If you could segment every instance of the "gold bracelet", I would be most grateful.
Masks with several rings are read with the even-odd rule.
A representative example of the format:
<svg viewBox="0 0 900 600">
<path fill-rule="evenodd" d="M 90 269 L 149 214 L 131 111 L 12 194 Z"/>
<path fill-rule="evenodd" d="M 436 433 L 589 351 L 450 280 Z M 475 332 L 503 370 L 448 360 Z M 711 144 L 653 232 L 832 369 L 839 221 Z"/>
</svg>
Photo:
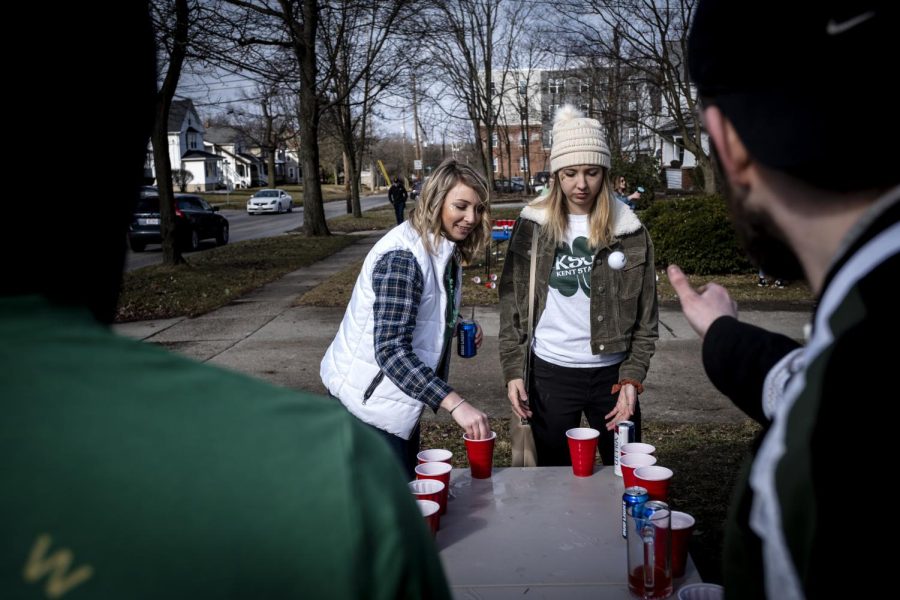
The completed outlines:
<svg viewBox="0 0 900 600">
<path fill-rule="evenodd" d="M 453 411 L 454 411 L 462 404 L 467 401 L 464 399 L 463 398 L 460 402 L 451 409 L 450 408 L 449 414 L 451 414 L 452 416 Z"/>
</svg>

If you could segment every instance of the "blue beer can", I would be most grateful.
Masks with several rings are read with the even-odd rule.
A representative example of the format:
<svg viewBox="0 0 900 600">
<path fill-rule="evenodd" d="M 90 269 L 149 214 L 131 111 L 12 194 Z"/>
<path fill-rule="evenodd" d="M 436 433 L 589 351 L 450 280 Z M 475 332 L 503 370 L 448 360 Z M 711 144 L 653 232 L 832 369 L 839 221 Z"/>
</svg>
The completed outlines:
<svg viewBox="0 0 900 600">
<path fill-rule="evenodd" d="M 463 319 L 458 322 L 457 329 L 458 345 L 457 349 L 459 357 L 470 358 L 475 356 L 477 352 L 475 341 L 477 326 L 473 320 L 467 320 Z"/>
<path fill-rule="evenodd" d="M 623 496 L 622 507 L 622 537 L 627 538 L 627 522 L 626 515 L 638 516 L 642 510 L 645 503 L 649 501 L 649 495 L 646 488 L 638 486 L 634 486 L 625 489 Z"/>
</svg>

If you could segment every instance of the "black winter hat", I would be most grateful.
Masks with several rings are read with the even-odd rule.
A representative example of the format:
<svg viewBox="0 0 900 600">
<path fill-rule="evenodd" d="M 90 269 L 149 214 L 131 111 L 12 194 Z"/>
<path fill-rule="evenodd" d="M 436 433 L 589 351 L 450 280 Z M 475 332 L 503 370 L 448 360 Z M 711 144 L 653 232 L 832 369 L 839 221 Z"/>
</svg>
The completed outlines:
<svg viewBox="0 0 900 600">
<path fill-rule="evenodd" d="M 898 142 L 898 94 L 887 91 L 896 84 L 900 53 L 897 41 L 898 24 L 895 2 L 854 0 L 799 3 L 788 0 L 698 0 L 688 42 L 688 61 L 691 77 L 705 103 L 718 106 L 735 127 L 751 155 L 762 164 L 789 173 L 827 189 L 848 190 L 889 185 L 898 181 L 896 160 L 887 149 Z"/>
</svg>

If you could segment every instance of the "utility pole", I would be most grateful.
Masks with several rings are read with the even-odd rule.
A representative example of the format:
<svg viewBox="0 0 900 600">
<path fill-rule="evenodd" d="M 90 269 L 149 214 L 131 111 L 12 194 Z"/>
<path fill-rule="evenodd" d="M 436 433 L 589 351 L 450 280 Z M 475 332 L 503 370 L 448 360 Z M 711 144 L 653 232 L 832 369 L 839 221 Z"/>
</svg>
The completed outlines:
<svg viewBox="0 0 900 600">
<path fill-rule="evenodd" d="M 413 115 L 413 125 L 415 133 L 415 151 L 416 164 L 421 167 L 417 170 L 417 176 L 420 180 L 422 176 L 421 168 L 422 164 L 422 152 L 419 131 L 419 123 L 417 107 L 417 96 L 416 77 L 413 72 L 412 79 L 412 93 Z"/>
</svg>

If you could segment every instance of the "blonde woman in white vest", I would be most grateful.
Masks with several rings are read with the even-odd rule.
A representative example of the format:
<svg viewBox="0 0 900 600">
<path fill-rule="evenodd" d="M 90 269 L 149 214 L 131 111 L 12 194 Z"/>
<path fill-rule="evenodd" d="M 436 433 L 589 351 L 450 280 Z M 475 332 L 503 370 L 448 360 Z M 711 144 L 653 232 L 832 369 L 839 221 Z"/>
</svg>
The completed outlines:
<svg viewBox="0 0 900 600">
<path fill-rule="evenodd" d="M 491 431 L 486 414 L 461 397 L 447 382 L 452 341 L 458 317 L 461 294 L 461 263 L 473 259 L 490 239 L 487 186 L 482 176 L 466 165 L 448 159 L 432 173 L 409 220 L 390 230 L 372 249 L 365 260 L 339 330 L 321 363 L 320 377 L 332 396 L 338 398 L 351 413 L 381 433 L 394 449 L 408 472 L 412 475 L 419 449 L 419 420 L 425 406 L 436 412 L 443 407 L 466 433 L 477 440 L 488 436 Z M 477 327 L 476 347 L 482 343 L 481 327 Z"/>
<path fill-rule="evenodd" d="M 550 191 L 524 208 L 513 230 L 499 288 L 501 313 L 500 345 L 501 363 L 513 412 L 531 419 L 539 466 L 570 465 L 565 430 L 579 426 L 583 413 L 592 427 L 600 431 L 599 449 L 604 464 L 613 463 L 613 429 L 620 420 L 634 420 L 639 441 L 641 416 L 638 400 L 658 335 L 658 314 L 653 247 L 648 233 L 631 208 L 613 198 L 609 179 L 610 155 L 601 124 L 567 105 L 557 113 L 553 129 Z M 533 332 L 531 347 L 526 347 L 529 298 L 530 257 L 533 237 L 537 235 Z M 533 361 L 528 386 L 522 377 L 526 360 Z"/>
</svg>

